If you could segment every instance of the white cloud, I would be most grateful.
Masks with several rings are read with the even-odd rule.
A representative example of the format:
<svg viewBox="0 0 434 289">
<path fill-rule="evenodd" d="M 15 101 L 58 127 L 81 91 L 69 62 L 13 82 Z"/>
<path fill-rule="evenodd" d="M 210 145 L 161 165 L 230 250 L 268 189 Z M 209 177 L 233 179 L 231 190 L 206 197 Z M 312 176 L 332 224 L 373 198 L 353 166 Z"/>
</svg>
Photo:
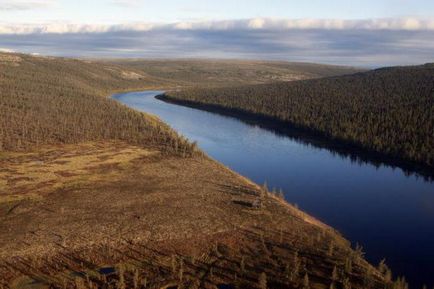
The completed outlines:
<svg viewBox="0 0 434 289">
<path fill-rule="evenodd" d="M 159 26 L 151 23 L 134 23 L 110 25 L 90 24 L 59 23 L 39 24 L 5 24 L 0 22 L 0 35 L 9 35 L 16 34 L 20 35 L 37 34 L 65 34 L 88 33 L 100 33 L 120 31 L 149 31 Z"/>
<path fill-rule="evenodd" d="M 57 1 L 53 0 L 0 0 L 0 11 L 24 10 L 29 10 L 42 8 L 46 8 L 53 5 Z"/>
<path fill-rule="evenodd" d="M 250 20 L 247 25 L 249 28 L 256 29 L 262 29 L 264 26 L 266 22 L 265 19 L 261 18 L 255 18 Z"/>
<path fill-rule="evenodd" d="M 175 24 L 174 23 L 174 27 L 175 29 L 184 30 L 189 30 L 194 28 L 193 23 L 185 22 L 180 22 Z"/>
</svg>

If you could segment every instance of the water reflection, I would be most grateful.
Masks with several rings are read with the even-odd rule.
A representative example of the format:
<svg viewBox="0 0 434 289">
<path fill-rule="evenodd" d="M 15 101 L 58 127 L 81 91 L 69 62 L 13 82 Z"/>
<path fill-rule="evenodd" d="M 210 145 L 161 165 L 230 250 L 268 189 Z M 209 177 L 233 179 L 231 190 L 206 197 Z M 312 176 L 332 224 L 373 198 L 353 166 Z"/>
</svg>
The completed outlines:
<svg viewBox="0 0 434 289">
<path fill-rule="evenodd" d="M 421 164 L 397 159 L 377 152 L 354 146 L 354 144 L 333 140 L 321 133 L 304 128 L 295 126 L 284 122 L 279 122 L 266 116 L 260 116 L 235 109 L 228 110 L 212 105 L 198 105 L 187 102 L 176 102 L 166 98 L 162 91 L 161 94 L 156 96 L 157 99 L 170 103 L 177 104 L 215 113 L 224 116 L 233 117 L 249 125 L 262 128 L 273 132 L 277 135 L 290 138 L 295 141 L 305 145 L 311 146 L 314 148 L 323 148 L 328 150 L 334 155 L 346 158 L 353 162 L 360 164 L 370 164 L 379 167 L 384 165 L 393 168 L 399 168 L 408 176 L 414 175 L 417 177 L 422 177 L 427 181 L 434 181 L 434 171 L 428 166 Z"/>
</svg>

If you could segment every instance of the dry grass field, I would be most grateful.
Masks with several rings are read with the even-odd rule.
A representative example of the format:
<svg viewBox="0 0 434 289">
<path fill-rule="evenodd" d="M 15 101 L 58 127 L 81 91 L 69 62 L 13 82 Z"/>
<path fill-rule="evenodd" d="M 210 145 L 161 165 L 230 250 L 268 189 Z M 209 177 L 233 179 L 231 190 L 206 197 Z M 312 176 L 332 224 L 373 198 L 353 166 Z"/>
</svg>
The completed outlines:
<svg viewBox="0 0 434 289">
<path fill-rule="evenodd" d="M 0 231 L 7 233 L 0 235 L 0 283 L 11 288 L 47 287 L 64 288 L 113 286 L 142 287 L 146 280 L 146 288 L 164 288 L 170 285 L 201 288 L 214 288 L 219 284 L 230 284 L 248 288 L 259 288 L 259 279 L 265 274 L 271 288 L 302 288 L 307 275 L 310 288 L 328 288 L 332 283 L 339 284 L 351 283 L 353 288 L 383 288 L 384 277 L 364 260 L 360 252 L 352 250 L 348 242 L 332 229 L 302 212 L 270 193 L 205 156 L 198 156 L 190 158 L 170 157 L 158 152 L 120 142 L 99 142 L 49 147 L 28 153 L 3 153 L 0 160 Z"/>
</svg>

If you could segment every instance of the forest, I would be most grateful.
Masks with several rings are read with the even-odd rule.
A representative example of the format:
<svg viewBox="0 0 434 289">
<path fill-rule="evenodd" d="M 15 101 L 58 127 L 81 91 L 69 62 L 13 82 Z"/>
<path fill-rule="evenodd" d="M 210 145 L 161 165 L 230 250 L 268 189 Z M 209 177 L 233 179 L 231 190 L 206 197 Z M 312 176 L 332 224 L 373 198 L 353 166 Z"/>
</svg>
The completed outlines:
<svg viewBox="0 0 434 289">
<path fill-rule="evenodd" d="M 118 66 L 71 59 L 40 57 L 25 55 L 0 54 L 0 150 L 13 151 L 22 151 L 34 149 L 42 145 L 63 144 L 105 140 L 120 140 L 132 144 L 158 148 L 165 152 L 174 152 L 186 155 L 190 154 L 195 150 L 194 145 L 179 135 L 158 119 L 128 108 L 107 97 L 114 92 L 119 91 L 144 88 L 145 82 L 145 76 Z"/>
<path fill-rule="evenodd" d="M 420 66 L 385 68 L 348 75 L 298 81 L 220 88 L 194 88 L 187 90 L 178 90 L 167 93 L 166 98 L 189 102 L 201 105 L 215 105 L 219 107 L 251 113 L 285 122 L 289 125 L 306 129 L 319 133 L 327 137 L 392 157 L 433 167 L 434 159 L 434 64 L 428 64 Z"/>
</svg>

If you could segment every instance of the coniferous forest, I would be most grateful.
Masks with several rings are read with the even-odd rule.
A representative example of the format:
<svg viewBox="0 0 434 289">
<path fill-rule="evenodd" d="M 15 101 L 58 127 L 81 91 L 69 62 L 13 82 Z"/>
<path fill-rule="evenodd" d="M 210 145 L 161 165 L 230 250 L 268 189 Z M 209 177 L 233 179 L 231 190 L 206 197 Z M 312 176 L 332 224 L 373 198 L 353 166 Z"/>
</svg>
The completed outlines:
<svg viewBox="0 0 434 289">
<path fill-rule="evenodd" d="M 0 150 L 17 151 L 33 149 L 41 145 L 75 143 L 103 140 L 119 140 L 134 144 L 162 149 L 167 152 L 179 152 L 183 154 L 190 154 L 194 149 L 192 144 L 172 130 L 166 125 L 157 119 L 150 116 L 128 108 L 109 98 L 110 94 L 116 91 L 144 88 L 144 78 L 134 72 L 118 66 L 71 59 L 36 57 L 25 55 L 3 55 L 0 59 Z"/>
<path fill-rule="evenodd" d="M 286 122 L 290 125 L 309 129 L 331 138 L 347 142 L 376 152 L 429 166 L 434 166 L 434 64 L 428 64 L 421 66 L 385 68 L 344 76 L 289 82 L 281 82 L 269 84 L 221 88 L 199 88 L 168 93 L 167 97 L 175 100 L 188 101 L 198 104 L 211 105 L 253 113 Z"/>
</svg>

